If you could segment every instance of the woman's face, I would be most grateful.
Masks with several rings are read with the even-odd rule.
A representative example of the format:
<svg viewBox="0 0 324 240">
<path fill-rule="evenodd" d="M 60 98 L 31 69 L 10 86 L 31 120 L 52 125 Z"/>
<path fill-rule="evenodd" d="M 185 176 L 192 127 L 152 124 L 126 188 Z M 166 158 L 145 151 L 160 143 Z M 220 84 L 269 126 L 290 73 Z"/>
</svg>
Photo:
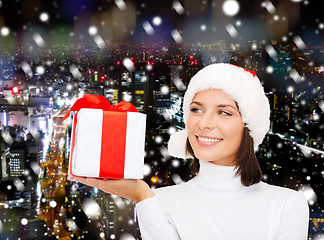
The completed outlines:
<svg viewBox="0 0 324 240">
<path fill-rule="evenodd" d="M 204 91 L 198 92 L 194 97 L 190 106 L 190 112 L 187 123 L 188 137 L 190 143 L 195 155 L 198 159 L 205 160 L 220 165 L 229 166 L 233 166 L 237 164 L 236 160 L 236 155 L 239 149 L 242 139 L 244 125 L 239 111 L 234 100 L 228 97 L 225 93 L 218 89 L 210 89 Z"/>
</svg>

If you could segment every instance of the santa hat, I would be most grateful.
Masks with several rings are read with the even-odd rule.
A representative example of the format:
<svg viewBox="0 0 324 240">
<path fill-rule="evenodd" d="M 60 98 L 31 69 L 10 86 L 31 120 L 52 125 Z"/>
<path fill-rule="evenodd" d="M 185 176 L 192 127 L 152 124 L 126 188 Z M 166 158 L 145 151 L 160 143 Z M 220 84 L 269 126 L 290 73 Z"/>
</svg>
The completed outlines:
<svg viewBox="0 0 324 240">
<path fill-rule="evenodd" d="M 270 107 L 268 99 L 265 94 L 259 79 L 254 72 L 235 65 L 223 63 L 209 65 L 197 72 L 192 78 L 189 84 L 186 92 L 184 96 L 183 109 L 183 120 L 186 125 L 190 112 L 190 105 L 194 97 L 197 92 L 212 89 L 219 89 L 224 92 L 237 103 L 245 126 L 249 129 L 249 133 L 253 140 L 254 146 L 254 150 L 256 151 L 259 144 L 261 144 L 265 136 L 269 129 L 270 123 Z M 186 153 L 186 141 L 188 136 L 186 127 L 184 130 L 177 131 L 171 135 L 168 145 L 169 154 L 175 157 L 182 158 L 193 158 L 191 155 Z"/>
</svg>

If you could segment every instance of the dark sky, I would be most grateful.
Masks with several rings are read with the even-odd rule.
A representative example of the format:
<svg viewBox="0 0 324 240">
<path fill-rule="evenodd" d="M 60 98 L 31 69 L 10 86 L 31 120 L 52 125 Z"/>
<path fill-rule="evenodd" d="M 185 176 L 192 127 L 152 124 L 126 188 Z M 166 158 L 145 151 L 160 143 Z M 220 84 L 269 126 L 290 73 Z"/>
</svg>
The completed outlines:
<svg viewBox="0 0 324 240">
<path fill-rule="evenodd" d="M 314 43 L 318 44 L 322 42 L 324 29 L 319 28 L 320 23 L 324 23 L 323 15 L 317 1 L 279 0 L 275 1 L 271 1 L 276 10 L 276 13 L 269 13 L 265 8 L 261 6 L 262 1 L 253 0 L 249 1 L 236 0 L 240 5 L 240 12 L 234 17 L 229 17 L 225 15 L 221 8 L 224 0 L 205 0 L 201 1 L 193 0 L 179 0 L 187 13 L 180 15 L 172 8 L 172 0 L 153 0 L 131 1 L 125 1 L 125 3 L 134 7 L 134 14 L 136 17 L 136 26 L 131 29 L 125 29 L 129 32 L 133 31 L 132 38 L 149 39 L 152 41 L 164 39 L 170 40 L 170 31 L 175 28 L 184 33 L 183 37 L 196 43 L 200 39 L 207 42 L 219 39 L 245 41 L 254 40 L 281 40 L 283 36 L 291 37 L 295 35 L 301 35 L 305 37 L 309 43 Z M 43 0 L 2 0 L 0 6 L 0 27 L 7 26 L 12 33 L 18 33 L 23 30 L 37 26 L 47 29 L 51 29 L 58 25 L 64 25 L 73 27 L 74 23 L 82 16 L 87 15 L 89 20 L 94 15 L 112 11 L 116 6 L 115 0 L 59 0 L 55 1 Z M 146 36 L 147 34 L 141 26 L 144 21 L 152 21 L 152 17 L 159 15 L 162 19 L 162 25 L 156 28 L 155 34 L 151 36 Z M 229 23 L 235 25 L 239 20 L 242 26 L 236 26 L 239 35 L 236 39 L 232 39 L 225 30 L 225 26 Z M 47 23 L 39 21 L 39 15 L 43 12 L 49 13 L 50 18 Z M 118 37 L 114 41 L 127 41 L 128 38 Z M 84 28 L 87 29 L 91 24 L 85 21 Z M 203 32 L 200 29 L 202 25 L 206 26 L 207 30 Z M 279 20 L 273 20 L 277 14 Z M 127 19 L 127 15 L 123 18 Z"/>
</svg>

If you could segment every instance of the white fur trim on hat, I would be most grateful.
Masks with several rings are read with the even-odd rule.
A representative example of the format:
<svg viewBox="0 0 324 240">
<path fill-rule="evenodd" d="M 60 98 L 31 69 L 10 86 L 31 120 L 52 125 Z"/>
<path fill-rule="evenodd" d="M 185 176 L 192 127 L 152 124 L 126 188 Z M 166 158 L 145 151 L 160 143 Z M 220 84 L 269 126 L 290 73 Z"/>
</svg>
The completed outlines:
<svg viewBox="0 0 324 240">
<path fill-rule="evenodd" d="M 175 157 L 182 158 L 192 158 L 192 156 L 191 155 L 186 153 L 186 143 L 187 137 L 188 135 L 186 127 L 185 129 L 181 130 L 176 132 L 171 135 L 168 144 L 168 151 L 170 155 Z"/>
<path fill-rule="evenodd" d="M 197 72 L 191 79 L 184 97 L 183 109 L 184 115 L 184 121 L 186 124 L 190 113 L 190 105 L 194 96 L 197 92 L 212 89 L 219 89 L 223 91 L 231 98 L 237 102 L 242 118 L 242 120 L 250 131 L 249 133 L 253 140 L 254 144 L 254 150 L 257 150 L 258 145 L 262 143 L 264 136 L 268 132 L 270 124 L 270 107 L 268 99 L 265 94 L 259 79 L 254 72 L 249 71 L 241 67 L 230 64 L 222 63 L 209 65 Z M 189 158 L 185 151 L 185 144 L 187 136 L 186 131 L 185 131 L 180 134 L 175 133 L 170 136 L 170 140 L 168 146 L 170 155 L 181 158 Z"/>
</svg>

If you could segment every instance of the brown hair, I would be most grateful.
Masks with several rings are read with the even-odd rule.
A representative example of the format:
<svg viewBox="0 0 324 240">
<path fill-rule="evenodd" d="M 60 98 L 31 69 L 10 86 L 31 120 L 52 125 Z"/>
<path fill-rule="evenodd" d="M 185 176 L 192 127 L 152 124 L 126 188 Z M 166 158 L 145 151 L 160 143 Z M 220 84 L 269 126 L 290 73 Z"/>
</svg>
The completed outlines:
<svg viewBox="0 0 324 240">
<path fill-rule="evenodd" d="M 237 153 L 237 164 L 235 168 L 237 170 L 235 176 L 241 176 L 241 181 L 244 186 L 249 186 L 257 183 L 261 181 L 262 177 L 262 172 L 254 151 L 253 144 L 253 140 L 249 133 L 249 129 L 246 127 L 244 127 L 241 145 Z M 190 169 L 192 174 L 195 175 L 199 172 L 199 161 L 194 154 L 193 150 L 187 137 L 186 146 L 186 152 L 192 155 L 194 158 L 191 164 Z"/>
</svg>

